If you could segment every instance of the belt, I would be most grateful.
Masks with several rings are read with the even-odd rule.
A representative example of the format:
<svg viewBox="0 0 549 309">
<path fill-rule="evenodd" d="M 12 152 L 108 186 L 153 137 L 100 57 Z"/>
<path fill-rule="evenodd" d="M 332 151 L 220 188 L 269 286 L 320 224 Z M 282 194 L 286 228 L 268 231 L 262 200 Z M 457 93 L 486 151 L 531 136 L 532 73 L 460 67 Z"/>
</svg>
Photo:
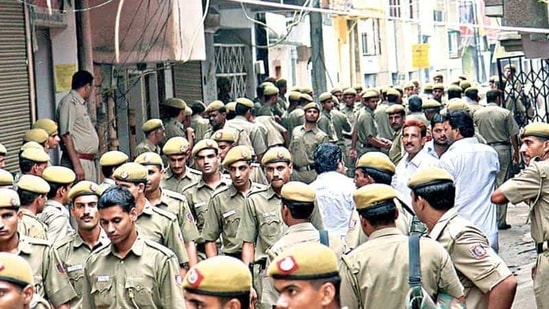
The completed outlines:
<svg viewBox="0 0 549 309">
<path fill-rule="evenodd" d="M 314 165 L 315 164 L 310 164 L 310 165 L 298 167 L 299 166 L 294 167 L 297 169 L 295 170 L 302 171 L 313 171 L 315 170 Z"/>
<path fill-rule="evenodd" d="M 494 142 L 490 143 L 486 143 L 490 146 L 508 146 L 511 144 L 508 142 Z"/>
<path fill-rule="evenodd" d="M 541 243 L 537 243 L 536 246 L 536 250 L 537 254 L 540 254 L 548 250 L 549 248 L 549 241 L 547 240 Z"/>
<path fill-rule="evenodd" d="M 92 161 L 95 159 L 95 154 L 78 153 L 77 154 L 78 158 L 81 159 L 85 160 Z"/>
<path fill-rule="evenodd" d="M 242 252 L 238 252 L 234 253 L 223 253 L 224 255 L 229 256 L 235 258 L 239 260 L 242 260 Z"/>
</svg>

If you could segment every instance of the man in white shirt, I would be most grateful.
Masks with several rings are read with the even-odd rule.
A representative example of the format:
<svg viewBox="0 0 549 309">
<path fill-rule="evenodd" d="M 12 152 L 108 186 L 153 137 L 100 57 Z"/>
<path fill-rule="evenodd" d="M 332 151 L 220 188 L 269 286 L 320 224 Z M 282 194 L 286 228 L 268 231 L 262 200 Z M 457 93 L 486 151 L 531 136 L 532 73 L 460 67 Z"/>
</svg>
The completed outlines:
<svg viewBox="0 0 549 309">
<path fill-rule="evenodd" d="M 447 151 L 449 147 L 447 137 L 446 137 L 443 125 L 444 121 L 444 116 L 439 114 L 435 114 L 431 120 L 431 134 L 432 140 L 426 143 L 424 148 L 427 153 L 437 159 L 438 159 Z"/>
<path fill-rule="evenodd" d="M 456 195 L 455 208 L 460 215 L 472 222 L 482 230 L 489 239 L 491 247 L 498 252 L 498 230 L 496 220 L 496 209 L 494 204 L 490 201 L 490 197 L 495 188 L 497 174 L 499 170 L 499 161 L 497 152 L 490 146 L 479 143 L 474 136 L 474 123 L 472 118 L 467 112 L 461 111 L 447 113 L 444 124 L 445 133 L 450 146 L 447 152 L 440 158 L 439 166 L 447 171 L 453 176 L 456 188 Z"/>
<path fill-rule="evenodd" d="M 424 149 L 426 138 L 427 129 L 424 123 L 417 119 L 407 119 L 404 124 L 401 138 L 405 153 L 403 157 L 396 167 L 396 171 L 391 184 L 393 188 L 399 192 L 407 205 L 412 205 L 411 195 L 411 191 L 407 185 L 408 181 L 418 169 L 428 167 L 435 167 L 439 160 L 435 158 L 427 153 Z"/>
</svg>

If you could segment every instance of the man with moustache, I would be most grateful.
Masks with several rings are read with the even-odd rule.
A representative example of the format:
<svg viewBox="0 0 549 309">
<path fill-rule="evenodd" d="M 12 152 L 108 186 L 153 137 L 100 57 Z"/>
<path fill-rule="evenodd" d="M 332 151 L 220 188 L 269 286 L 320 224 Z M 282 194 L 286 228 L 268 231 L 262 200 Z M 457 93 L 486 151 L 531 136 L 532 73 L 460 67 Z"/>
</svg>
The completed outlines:
<svg viewBox="0 0 549 309">
<path fill-rule="evenodd" d="M 389 123 L 394 132 L 392 141 L 391 146 L 388 153 L 389 157 L 394 164 L 398 164 L 401 160 L 403 155 L 402 146 L 402 129 L 405 119 L 405 110 L 403 106 L 399 104 L 395 104 L 386 108 L 385 111 L 388 116 Z"/>
<path fill-rule="evenodd" d="M 207 139 L 212 139 L 213 133 L 219 130 L 223 129 L 226 122 L 226 113 L 225 104 L 221 101 L 217 100 L 212 102 L 206 107 L 205 112 L 208 116 L 210 126 L 202 138 Z"/>
<path fill-rule="evenodd" d="M 199 180 L 201 173 L 187 166 L 187 162 L 191 153 L 191 145 L 188 140 L 181 136 L 177 136 L 169 139 L 164 145 L 162 150 L 163 154 L 167 156 L 168 160 L 169 166 L 161 182 L 161 187 L 178 193 L 182 193 L 183 188 Z"/>
<path fill-rule="evenodd" d="M 444 116 L 437 114 L 432 117 L 431 123 L 431 134 L 432 140 L 425 143 L 425 149 L 428 154 L 434 158 L 438 159 L 448 150 L 449 146 L 448 141 L 444 128 Z"/>
<path fill-rule="evenodd" d="M 70 224 L 70 216 L 67 207 L 69 203 L 69 192 L 76 178 L 76 176 L 73 171 L 65 167 L 59 166 L 50 166 L 44 170 L 42 177 L 47 181 L 50 187 L 50 190 L 47 195 L 47 199 L 43 211 L 38 215 L 38 219 L 47 227 L 47 239 L 53 243 L 74 231 Z"/>
</svg>

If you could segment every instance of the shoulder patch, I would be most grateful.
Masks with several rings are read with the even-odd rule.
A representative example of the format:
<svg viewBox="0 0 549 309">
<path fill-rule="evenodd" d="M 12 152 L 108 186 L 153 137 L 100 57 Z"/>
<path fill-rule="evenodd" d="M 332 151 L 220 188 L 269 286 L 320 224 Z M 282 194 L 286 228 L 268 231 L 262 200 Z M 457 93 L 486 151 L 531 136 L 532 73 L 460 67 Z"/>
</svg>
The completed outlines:
<svg viewBox="0 0 549 309">
<path fill-rule="evenodd" d="M 485 245 L 479 243 L 479 244 L 472 245 L 469 249 L 470 252 L 474 258 L 479 259 L 483 258 L 484 257 L 488 254 L 488 250 L 485 246 Z"/>
</svg>

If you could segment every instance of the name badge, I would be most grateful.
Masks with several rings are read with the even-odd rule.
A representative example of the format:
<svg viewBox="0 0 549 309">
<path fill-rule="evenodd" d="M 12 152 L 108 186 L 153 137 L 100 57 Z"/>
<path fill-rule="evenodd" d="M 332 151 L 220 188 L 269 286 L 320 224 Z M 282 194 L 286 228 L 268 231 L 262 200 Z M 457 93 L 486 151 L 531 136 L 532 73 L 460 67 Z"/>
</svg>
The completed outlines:
<svg viewBox="0 0 549 309">
<path fill-rule="evenodd" d="M 226 218 L 235 214 L 236 214 L 236 210 L 233 209 L 233 210 L 223 213 L 223 218 Z"/>
<path fill-rule="evenodd" d="M 82 270 L 83 268 L 82 264 L 76 264 L 78 265 L 74 265 L 66 267 L 66 271 L 68 272 L 79 271 L 77 270 Z"/>
<path fill-rule="evenodd" d="M 262 214 L 264 218 L 271 217 L 276 215 L 276 212 L 266 212 Z"/>
<path fill-rule="evenodd" d="M 194 204 L 195 209 L 196 208 L 199 208 L 205 206 L 206 202 L 202 202 Z"/>
<path fill-rule="evenodd" d="M 110 276 L 106 275 L 108 276 L 97 276 L 97 277 L 96 281 L 99 282 L 106 282 L 110 281 Z"/>
</svg>

